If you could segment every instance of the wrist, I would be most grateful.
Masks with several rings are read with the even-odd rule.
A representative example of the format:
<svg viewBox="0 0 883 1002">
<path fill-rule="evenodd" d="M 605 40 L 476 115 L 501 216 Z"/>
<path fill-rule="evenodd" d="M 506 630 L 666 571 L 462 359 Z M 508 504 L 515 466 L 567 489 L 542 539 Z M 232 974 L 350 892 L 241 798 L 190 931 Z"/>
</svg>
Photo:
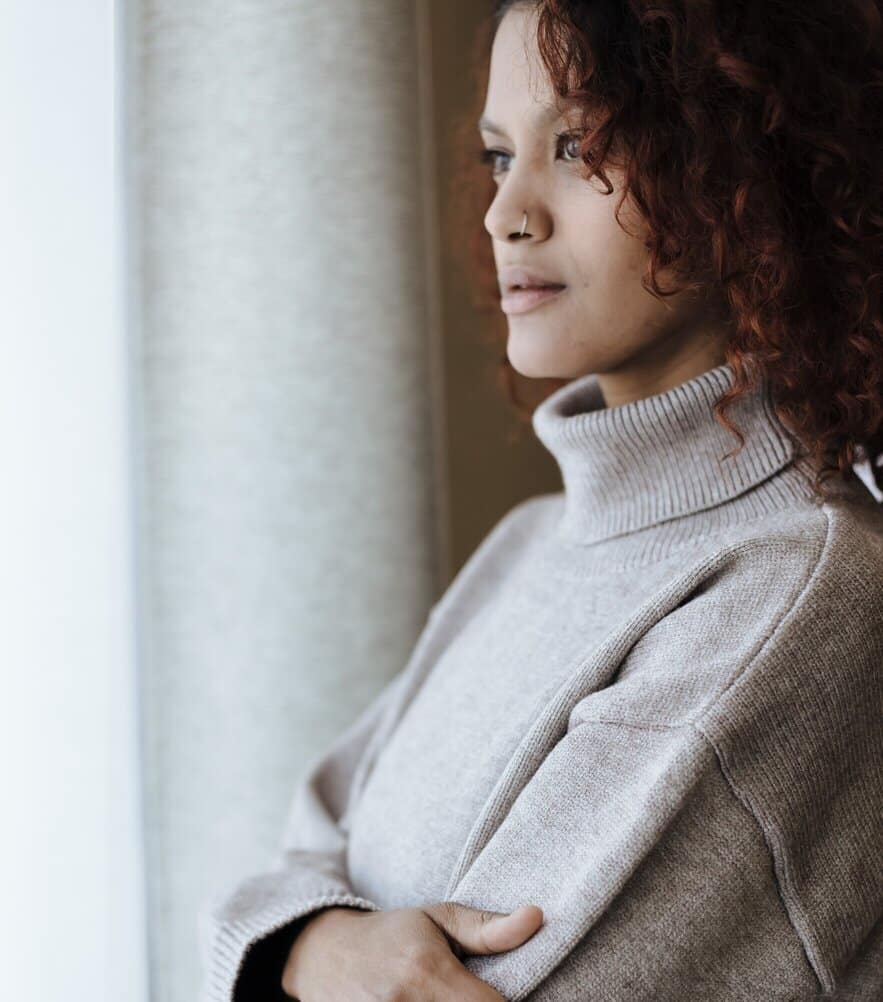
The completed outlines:
<svg viewBox="0 0 883 1002">
<path fill-rule="evenodd" d="M 303 989 L 302 976 L 305 955 L 311 944 L 315 943 L 317 932 L 327 927 L 340 912 L 353 912 L 358 910 L 345 906 L 332 905 L 321 908 L 302 917 L 294 928 L 294 935 L 289 941 L 289 947 L 282 975 L 282 986 L 287 995 L 296 1000 L 300 1000 L 300 993 Z"/>
</svg>

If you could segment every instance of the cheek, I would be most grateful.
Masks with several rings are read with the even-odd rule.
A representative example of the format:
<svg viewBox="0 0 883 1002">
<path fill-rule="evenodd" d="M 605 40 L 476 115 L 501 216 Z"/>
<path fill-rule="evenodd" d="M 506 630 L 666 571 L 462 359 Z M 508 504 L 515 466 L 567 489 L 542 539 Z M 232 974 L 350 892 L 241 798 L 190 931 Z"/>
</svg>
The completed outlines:
<svg viewBox="0 0 883 1002">
<path fill-rule="evenodd" d="M 577 287 L 599 295 L 604 293 L 616 295 L 643 293 L 642 280 L 646 268 L 647 252 L 640 240 L 627 235 L 613 222 L 605 217 L 585 224 L 578 230 L 573 232 L 568 244 L 570 263 L 570 274 L 574 276 Z"/>
<path fill-rule="evenodd" d="M 568 211 L 561 213 L 561 231 L 559 235 L 566 246 L 570 264 L 570 273 L 579 287 L 599 290 L 603 287 L 612 287 L 611 291 L 621 293 L 632 288 L 642 292 L 641 281 L 646 271 L 648 252 L 645 245 L 645 228 L 626 202 L 620 210 L 621 225 L 614 216 L 619 194 L 607 196 L 591 190 L 590 183 L 588 188 L 584 187 L 572 198 Z"/>
</svg>

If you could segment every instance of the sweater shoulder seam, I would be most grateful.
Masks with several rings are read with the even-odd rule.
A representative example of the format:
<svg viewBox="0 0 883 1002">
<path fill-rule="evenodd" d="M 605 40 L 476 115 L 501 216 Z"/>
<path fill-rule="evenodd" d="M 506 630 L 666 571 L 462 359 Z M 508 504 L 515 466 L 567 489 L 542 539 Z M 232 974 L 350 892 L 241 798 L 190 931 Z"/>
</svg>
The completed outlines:
<svg viewBox="0 0 883 1002">
<path fill-rule="evenodd" d="M 832 542 L 832 520 L 830 512 L 826 509 L 822 509 L 825 516 L 825 531 L 815 559 L 806 573 L 806 577 L 794 602 L 789 605 L 785 605 L 768 634 L 733 675 L 728 684 L 718 695 L 712 704 L 706 708 L 696 720 L 700 725 L 703 719 L 711 715 L 733 687 L 738 685 L 745 677 L 750 668 L 773 646 L 790 617 L 796 616 L 803 606 L 821 569 Z M 754 540 L 756 544 L 764 540 Z"/>
<path fill-rule="evenodd" d="M 706 710 L 691 722 L 693 727 L 705 740 L 713 751 L 722 774 L 733 794 L 752 817 L 761 832 L 770 855 L 779 897 L 791 925 L 801 944 L 822 991 L 829 992 L 834 988 L 833 977 L 822 958 L 817 937 L 811 922 L 795 892 L 790 874 L 789 863 L 782 840 L 773 825 L 764 825 L 747 791 L 740 788 L 731 774 L 724 753 L 703 725 L 706 718 L 710 717 L 732 688 L 745 678 L 752 665 L 758 662 L 775 643 L 786 623 L 801 608 L 823 565 L 832 541 L 832 516 L 827 506 L 821 506 L 826 519 L 825 532 L 818 554 L 795 602 L 784 609 L 766 638 L 734 675 L 729 684 Z"/>
<path fill-rule="evenodd" d="M 834 986 L 830 973 L 821 958 L 810 920 L 797 898 L 790 890 L 791 884 L 787 857 L 775 832 L 764 826 L 747 793 L 738 786 L 730 772 L 722 752 L 713 740 L 695 721 L 692 727 L 705 741 L 712 751 L 719 770 L 727 786 L 745 813 L 751 818 L 761 835 L 769 857 L 778 898 L 794 934 L 800 944 L 809 966 L 813 972 L 821 992 L 831 992 Z"/>
</svg>

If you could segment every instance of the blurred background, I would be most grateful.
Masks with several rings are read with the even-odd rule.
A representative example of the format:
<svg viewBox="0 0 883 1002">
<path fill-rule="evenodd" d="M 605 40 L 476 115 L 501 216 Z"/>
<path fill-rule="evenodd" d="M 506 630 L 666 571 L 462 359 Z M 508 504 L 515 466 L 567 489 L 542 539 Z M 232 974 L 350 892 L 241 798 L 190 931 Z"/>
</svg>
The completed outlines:
<svg viewBox="0 0 883 1002">
<path fill-rule="evenodd" d="M 556 466 L 518 417 L 498 378 L 505 328 L 469 286 L 475 237 L 468 216 L 487 191 L 471 190 L 457 167 L 464 134 L 476 143 L 490 0 L 173 0 L 0 2 L 0 96 L 4 182 L 0 191 L 0 257 L 3 267 L 0 451 L 6 487 L 2 522 L 0 759 L 4 772 L 0 857 L 2 994 L 19 1002 L 67 999 L 193 1002 L 200 978 L 195 919 L 200 901 L 264 866 L 277 847 L 292 790 L 310 758 L 326 747 L 406 660 L 430 610 L 482 536 L 519 499 L 561 487 Z"/>
</svg>

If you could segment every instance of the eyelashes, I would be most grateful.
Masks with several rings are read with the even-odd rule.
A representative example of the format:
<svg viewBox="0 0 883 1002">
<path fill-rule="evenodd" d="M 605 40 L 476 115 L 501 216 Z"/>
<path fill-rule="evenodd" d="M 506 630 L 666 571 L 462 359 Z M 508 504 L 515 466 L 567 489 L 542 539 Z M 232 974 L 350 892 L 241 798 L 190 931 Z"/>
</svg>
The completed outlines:
<svg viewBox="0 0 883 1002">
<path fill-rule="evenodd" d="M 496 175 L 505 171 L 498 166 L 498 157 L 511 157 L 511 155 L 501 150 L 492 148 L 488 149 L 481 149 L 478 153 L 478 159 L 480 163 L 490 168 L 492 175 Z M 579 141 L 584 133 L 571 131 L 570 132 L 555 133 L 556 143 L 556 151 L 560 151 L 562 147 L 573 141 Z M 566 162 L 579 163 L 584 160 L 577 150 L 572 160 Z"/>
</svg>

